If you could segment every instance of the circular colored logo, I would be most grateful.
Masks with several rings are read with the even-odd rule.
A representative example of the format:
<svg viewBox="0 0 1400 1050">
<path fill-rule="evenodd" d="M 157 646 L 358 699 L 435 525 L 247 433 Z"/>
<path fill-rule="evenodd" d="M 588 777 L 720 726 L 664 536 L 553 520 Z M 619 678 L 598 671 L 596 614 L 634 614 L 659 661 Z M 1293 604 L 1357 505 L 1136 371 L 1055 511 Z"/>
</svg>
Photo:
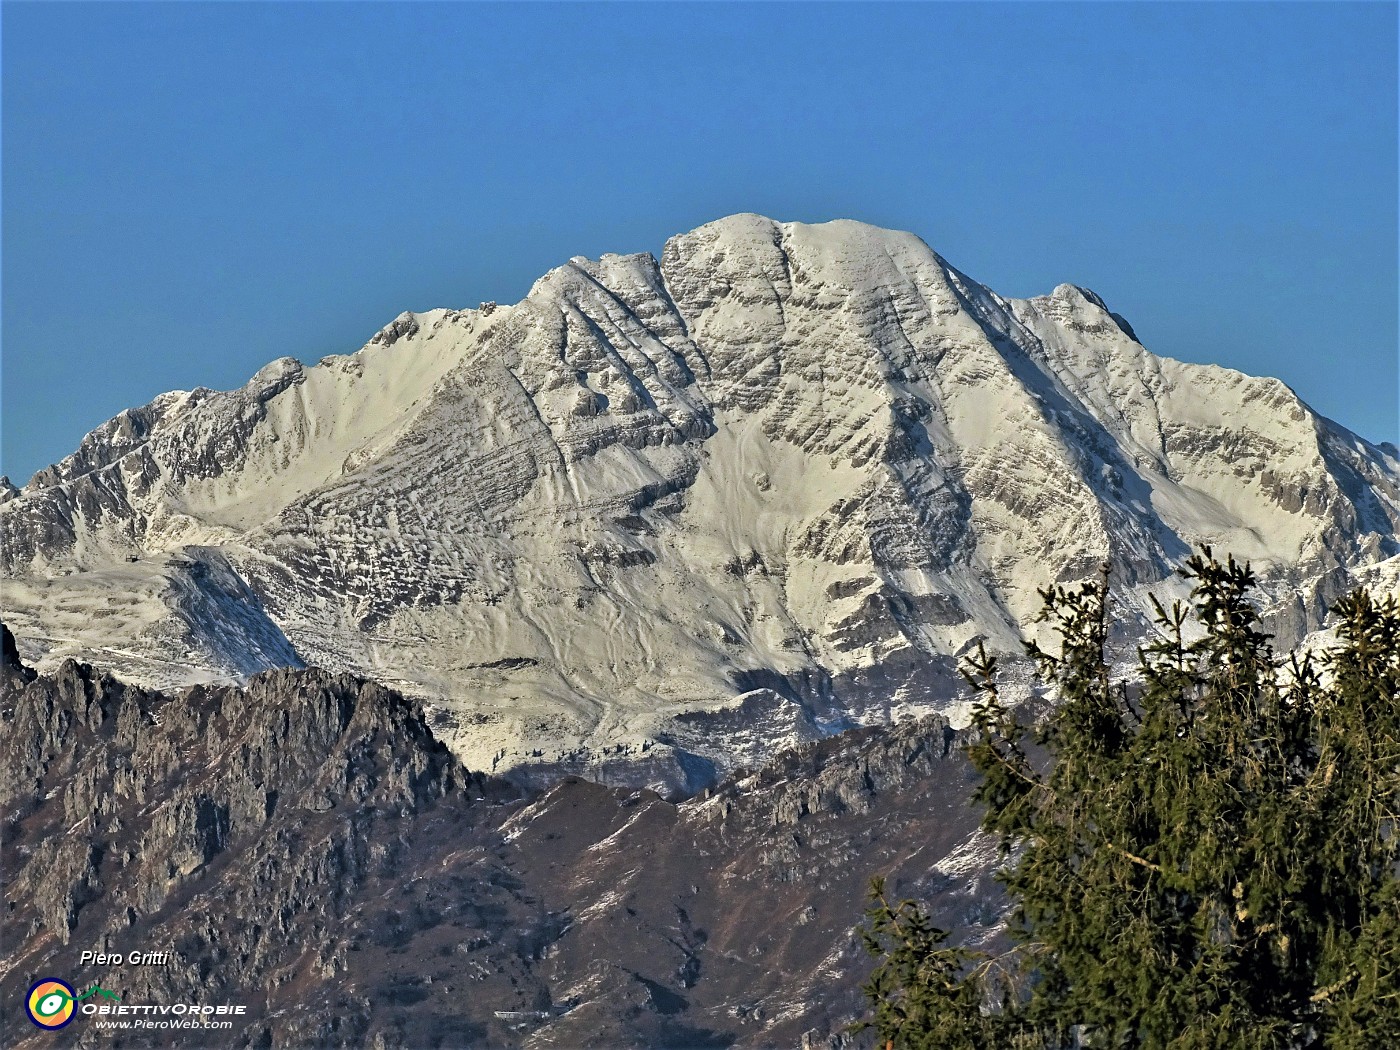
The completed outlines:
<svg viewBox="0 0 1400 1050">
<path fill-rule="evenodd" d="M 64 981 L 50 978 L 36 982 L 30 989 L 26 1004 L 28 1014 L 33 1023 L 42 1028 L 51 1030 L 64 1027 L 72 1020 L 75 1012 L 75 990 Z"/>
</svg>

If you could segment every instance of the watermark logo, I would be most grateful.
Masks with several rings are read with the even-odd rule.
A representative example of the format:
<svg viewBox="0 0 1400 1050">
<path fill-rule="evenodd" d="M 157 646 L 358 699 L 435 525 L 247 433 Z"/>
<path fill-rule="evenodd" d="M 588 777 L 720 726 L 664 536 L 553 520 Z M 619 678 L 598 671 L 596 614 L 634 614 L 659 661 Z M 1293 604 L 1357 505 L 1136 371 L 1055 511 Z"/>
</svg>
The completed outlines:
<svg viewBox="0 0 1400 1050">
<path fill-rule="evenodd" d="M 119 1002 L 120 998 L 116 993 L 95 985 L 79 996 L 67 982 L 52 978 L 47 978 L 35 983 L 31 988 L 26 1003 L 26 1009 L 32 1022 L 42 1028 L 51 1030 L 64 1027 L 73 1019 L 77 1004 L 93 996 Z"/>
<path fill-rule="evenodd" d="M 49 978 L 38 981 L 30 988 L 26 1003 L 27 1013 L 33 1023 L 41 1028 L 50 1030 L 62 1028 L 71 1022 L 75 1013 L 76 993 L 72 986 L 61 980 Z"/>
</svg>

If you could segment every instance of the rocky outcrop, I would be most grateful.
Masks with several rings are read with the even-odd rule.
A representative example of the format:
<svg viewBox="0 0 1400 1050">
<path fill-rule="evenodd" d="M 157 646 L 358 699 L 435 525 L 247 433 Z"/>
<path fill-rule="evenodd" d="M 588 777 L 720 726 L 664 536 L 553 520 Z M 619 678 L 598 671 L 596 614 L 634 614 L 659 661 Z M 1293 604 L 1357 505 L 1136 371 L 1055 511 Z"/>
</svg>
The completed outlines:
<svg viewBox="0 0 1400 1050">
<path fill-rule="evenodd" d="M 837 1038 L 862 1007 L 859 986 L 868 971 L 856 937 L 868 876 L 885 872 L 898 892 L 928 896 L 939 919 L 973 941 L 995 935 L 998 905 L 987 867 L 939 868 L 973 839 L 974 814 L 965 804 L 969 773 L 946 722 L 938 719 L 860 730 L 804 745 L 685 801 L 568 778 L 536 793 L 466 771 L 433 736 L 418 706 L 373 682 L 317 671 L 273 671 L 243 687 L 205 686 L 170 695 L 129 686 L 77 662 L 37 677 L 19 661 L 6 631 L 0 745 L 0 806 L 5 844 L 0 1023 L 14 1046 L 441 1047 L 627 1045 L 658 1047 L 794 1045 Z M 47 975 L 109 990 L 124 1004 L 227 1003 L 246 1008 L 228 1031 L 103 1030 L 86 1014 L 58 1033 L 40 1033 L 21 1016 L 27 987 Z M 130 952 L 165 953 L 157 964 L 128 964 Z M 81 963 L 83 950 L 123 959 Z"/>
<path fill-rule="evenodd" d="M 151 693 L 69 660 L 52 676 L 34 676 L 15 660 L 7 629 L 3 734 L 0 738 L 0 800 L 5 822 L 7 980 L 35 971 L 74 973 L 79 947 L 113 953 L 176 948 L 170 964 L 122 972 L 123 989 L 145 999 L 185 1000 L 277 984 L 275 975 L 300 958 L 316 931 L 329 938 L 371 880 L 397 876 L 401 828 L 453 798 L 482 788 L 434 737 L 416 706 L 373 682 L 319 672 L 272 671 L 257 677 L 245 688 L 197 687 L 177 697 Z M 14 1015 L 23 996 L 7 996 L 5 1012 Z M 7 1032 L 24 1020 L 6 1017 Z"/>
</svg>

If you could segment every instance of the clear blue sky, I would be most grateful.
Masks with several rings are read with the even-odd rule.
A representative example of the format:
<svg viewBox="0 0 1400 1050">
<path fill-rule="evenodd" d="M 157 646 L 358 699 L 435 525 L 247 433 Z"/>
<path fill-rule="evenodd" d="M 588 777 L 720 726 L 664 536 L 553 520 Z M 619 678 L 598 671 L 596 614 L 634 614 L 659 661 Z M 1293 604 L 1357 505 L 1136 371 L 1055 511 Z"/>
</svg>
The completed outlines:
<svg viewBox="0 0 1400 1050">
<path fill-rule="evenodd" d="M 957 266 L 1006 295 L 1041 294 L 1064 280 L 1092 287 L 1159 353 L 1280 376 L 1318 409 L 1375 441 L 1397 437 L 1397 4 L 681 5 L 73 4 L 3 3 L 3 470 L 19 480 L 71 451 L 86 429 L 169 388 L 235 387 L 270 358 L 352 351 L 401 310 L 517 300 L 536 276 L 576 254 L 659 249 L 667 236 L 737 210 L 806 222 L 847 216 L 916 232 Z"/>
</svg>

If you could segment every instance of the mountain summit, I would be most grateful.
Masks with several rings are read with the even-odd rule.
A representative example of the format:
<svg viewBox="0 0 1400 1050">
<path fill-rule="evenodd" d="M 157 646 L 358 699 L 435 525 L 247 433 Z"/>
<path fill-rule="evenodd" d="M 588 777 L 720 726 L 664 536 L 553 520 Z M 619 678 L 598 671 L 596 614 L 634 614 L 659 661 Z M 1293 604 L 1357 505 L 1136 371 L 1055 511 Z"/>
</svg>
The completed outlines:
<svg viewBox="0 0 1400 1050">
<path fill-rule="evenodd" d="M 1271 628 L 1288 644 L 1320 626 L 1328 603 L 1358 581 L 1400 579 L 1400 459 L 1316 414 L 1281 382 L 1153 356 L 1096 294 L 1069 283 L 1033 300 L 1005 299 L 956 270 L 915 236 L 848 221 L 807 225 L 738 214 L 670 239 L 662 254 L 576 258 L 543 276 L 519 304 L 402 314 L 355 353 L 306 366 L 288 356 L 268 365 L 237 391 L 168 393 L 95 429 L 73 454 L 0 502 L 6 611 L 26 657 L 50 668 L 69 655 L 97 660 L 142 684 L 167 686 L 307 663 L 376 677 L 429 702 L 438 730 L 474 769 L 571 769 L 689 789 L 772 748 L 853 724 L 948 707 L 956 695 L 956 656 L 978 641 L 1014 653 L 1039 606 L 1038 586 L 1090 576 L 1107 560 L 1131 607 L 1178 587 L 1172 567 L 1200 541 L 1251 560 L 1263 579 Z"/>
</svg>

